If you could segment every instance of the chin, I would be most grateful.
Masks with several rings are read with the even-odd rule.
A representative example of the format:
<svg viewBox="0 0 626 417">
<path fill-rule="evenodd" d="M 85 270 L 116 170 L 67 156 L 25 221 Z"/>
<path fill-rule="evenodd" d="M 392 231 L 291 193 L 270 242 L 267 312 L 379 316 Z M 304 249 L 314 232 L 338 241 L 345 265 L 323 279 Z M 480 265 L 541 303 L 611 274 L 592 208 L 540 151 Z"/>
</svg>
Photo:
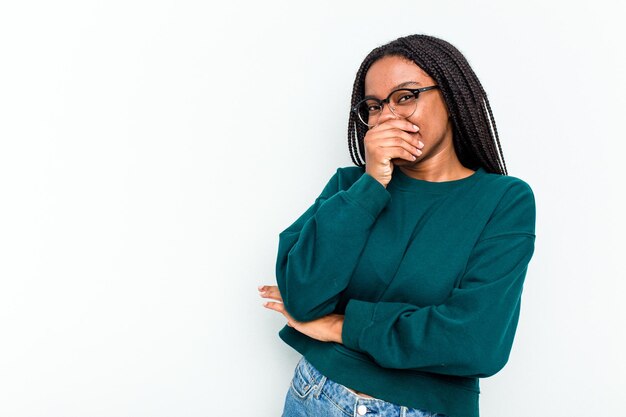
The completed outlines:
<svg viewBox="0 0 626 417">
<path fill-rule="evenodd" d="M 414 161 L 409 161 L 405 159 L 399 158 L 393 158 L 389 161 L 395 166 L 411 166 L 415 165 L 419 163 L 421 159 L 419 156 L 418 159 Z"/>
</svg>

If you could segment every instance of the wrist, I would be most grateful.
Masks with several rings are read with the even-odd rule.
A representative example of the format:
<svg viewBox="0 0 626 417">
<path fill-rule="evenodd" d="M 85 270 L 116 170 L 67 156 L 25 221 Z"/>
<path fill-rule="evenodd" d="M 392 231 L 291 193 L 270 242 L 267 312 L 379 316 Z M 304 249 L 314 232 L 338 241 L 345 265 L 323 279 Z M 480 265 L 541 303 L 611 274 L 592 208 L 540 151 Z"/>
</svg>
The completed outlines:
<svg viewBox="0 0 626 417">
<path fill-rule="evenodd" d="M 337 320 L 335 324 L 335 333 L 334 331 L 335 336 L 334 338 L 336 343 L 343 344 L 342 336 L 342 332 L 344 320 L 344 315 L 337 315 Z"/>
</svg>

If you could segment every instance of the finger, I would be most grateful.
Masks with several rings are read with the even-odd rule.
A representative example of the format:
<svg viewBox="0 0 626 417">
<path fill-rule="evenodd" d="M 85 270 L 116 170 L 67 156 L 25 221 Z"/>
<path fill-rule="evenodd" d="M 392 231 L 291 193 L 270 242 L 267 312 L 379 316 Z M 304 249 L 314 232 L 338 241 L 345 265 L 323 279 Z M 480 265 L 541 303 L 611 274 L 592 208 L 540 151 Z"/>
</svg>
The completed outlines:
<svg viewBox="0 0 626 417">
<path fill-rule="evenodd" d="M 365 138 L 365 145 L 378 145 L 382 141 L 390 139 L 399 138 L 405 141 L 415 147 L 419 147 L 420 142 L 419 138 L 416 133 L 410 132 L 405 131 L 397 128 L 393 128 L 378 132 L 374 132 Z"/>
<path fill-rule="evenodd" d="M 399 158 L 407 160 L 412 162 L 416 160 L 421 155 L 421 151 L 419 151 L 419 155 L 414 154 L 401 147 L 386 147 L 384 153 L 384 160 L 388 161 L 392 161 L 394 159 Z"/>
<path fill-rule="evenodd" d="M 381 147 L 373 154 L 377 155 L 371 158 L 372 167 L 376 165 L 381 165 L 382 167 L 386 167 L 386 174 L 391 174 L 391 171 L 389 171 L 389 165 L 392 160 L 398 158 L 405 159 L 409 161 L 414 161 L 418 158 L 414 155 L 401 147 Z"/>
<path fill-rule="evenodd" d="M 383 139 L 376 144 L 377 147 L 382 148 L 402 148 L 408 152 L 418 157 L 423 153 L 419 144 L 424 145 L 420 142 L 415 145 L 406 141 L 404 138 L 394 137 Z"/>
<path fill-rule="evenodd" d="M 296 322 L 287 312 L 283 304 L 279 303 L 271 302 L 267 302 L 263 305 L 268 308 L 283 314 L 283 315 L 287 321 L 287 325 L 291 327 L 294 327 Z"/>
<path fill-rule="evenodd" d="M 391 138 L 380 142 L 377 146 L 369 148 L 368 153 L 372 155 L 371 161 L 379 161 L 384 164 L 388 161 L 394 158 L 401 158 L 412 162 L 422 155 L 422 151 L 399 138 Z M 366 155 L 366 160 L 367 158 L 369 155 Z"/>
<path fill-rule="evenodd" d="M 265 286 L 265 287 L 264 291 L 260 292 L 261 297 L 266 298 L 276 299 L 277 300 L 282 301 L 282 297 L 279 288 L 276 286 Z"/>
<path fill-rule="evenodd" d="M 277 285 L 260 285 L 257 287 L 259 291 L 264 291 L 273 288 L 278 288 Z"/>
<path fill-rule="evenodd" d="M 276 286 L 271 286 L 269 290 L 269 292 L 271 295 L 273 297 L 281 301 L 282 301 L 282 296 L 278 287 Z"/>
<path fill-rule="evenodd" d="M 284 306 L 282 303 L 274 302 L 264 302 L 263 306 L 269 309 L 279 312 L 283 314 L 286 314 L 286 309 L 285 311 Z"/>
<path fill-rule="evenodd" d="M 366 138 L 365 145 L 366 153 L 374 153 L 382 148 L 389 147 L 401 147 L 414 155 L 419 156 L 423 147 L 423 143 L 416 137 L 413 137 L 407 133 L 396 129 L 383 132 L 381 132 L 376 136 L 370 138 Z"/>
<path fill-rule="evenodd" d="M 419 131 L 419 127 L 413 123 L 405 119 L 390 119 L 376 126 L 371 128 L 370 131 L 382 131 L 395 128 L 414 133 Z"/>
</svg>

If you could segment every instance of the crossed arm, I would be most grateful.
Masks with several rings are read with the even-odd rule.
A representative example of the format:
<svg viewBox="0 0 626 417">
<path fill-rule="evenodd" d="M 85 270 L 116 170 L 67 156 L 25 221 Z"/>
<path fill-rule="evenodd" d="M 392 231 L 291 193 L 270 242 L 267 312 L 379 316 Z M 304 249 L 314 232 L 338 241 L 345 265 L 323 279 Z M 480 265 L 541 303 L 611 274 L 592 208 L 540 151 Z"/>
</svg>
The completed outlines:
<svg viewBox="0 0 626 417">
<path fill-rule="evenodd" d="M 342 343 L 342 332 L 344 315 L 332 313 L 317 319 L 311 321 L 305 322 L 295 320 L 285 309 L 278 287 L 271 285 L 258 286 L 259 294 L 262 298 L 278 301 L 267 301 L 262 306 L 280 313 L 287 319 L 287 325 L 304 334 L 314 339 L 324 342 L 331 342 Z"/>
</svg>

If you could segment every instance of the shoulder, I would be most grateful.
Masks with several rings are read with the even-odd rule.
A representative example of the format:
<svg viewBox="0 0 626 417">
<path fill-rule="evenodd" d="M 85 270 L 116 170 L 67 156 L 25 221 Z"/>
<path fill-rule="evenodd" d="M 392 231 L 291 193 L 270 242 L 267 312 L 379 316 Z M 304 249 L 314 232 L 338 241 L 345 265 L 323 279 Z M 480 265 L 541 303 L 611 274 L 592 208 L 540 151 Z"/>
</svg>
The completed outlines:
<svg viewBox="0 0 626 417">
<path fill-rule="evenodd" d="M 511 175 L 502 175 L 490 173 L 486 173 L 482 182 L 484 187 L 482 191 L 486 197 L 493 201 L 491 203 L 492 210 L 489 223 L 493 224 L 498 223 L 500 227 L 508 228 L 509 230 L 524 233 L 534 234 L 535 230 L 536 210 L 536 205 L 534 193 L 530 185 L 522 179 Z"/>
<path fill-rule="evenodd" d="M 345 167 L 338 167 L 335 172 L 329 180 L 322 192 L 321 196 L 328 198 L 337 192 L 349 189 L 365 172 L 365 167 L 353 166 L 349 166 Z"/>
<path fill-rule="evenodd" d="M 484 191 L 489 193 L 500 200 L 505 200 L 515 198 L 519 198 L 532 199 L 534 203 L 534 194 L 531 186 L 525 181 L 519 177 L 508 175 L 503 175 L 492 173 L 484 173 L 482 184 L 485 189 Z"/>
<path fill-rule="evenodd" d="M 347 167 L 341 167 L 337 168 L 336 175 L 338 176 L 338 180 L 341 184 L 345 184 L 349 187 L 361 177 L 365 172 L 365 167 L 353 166 L 349 166 Z"/>
</svg>

